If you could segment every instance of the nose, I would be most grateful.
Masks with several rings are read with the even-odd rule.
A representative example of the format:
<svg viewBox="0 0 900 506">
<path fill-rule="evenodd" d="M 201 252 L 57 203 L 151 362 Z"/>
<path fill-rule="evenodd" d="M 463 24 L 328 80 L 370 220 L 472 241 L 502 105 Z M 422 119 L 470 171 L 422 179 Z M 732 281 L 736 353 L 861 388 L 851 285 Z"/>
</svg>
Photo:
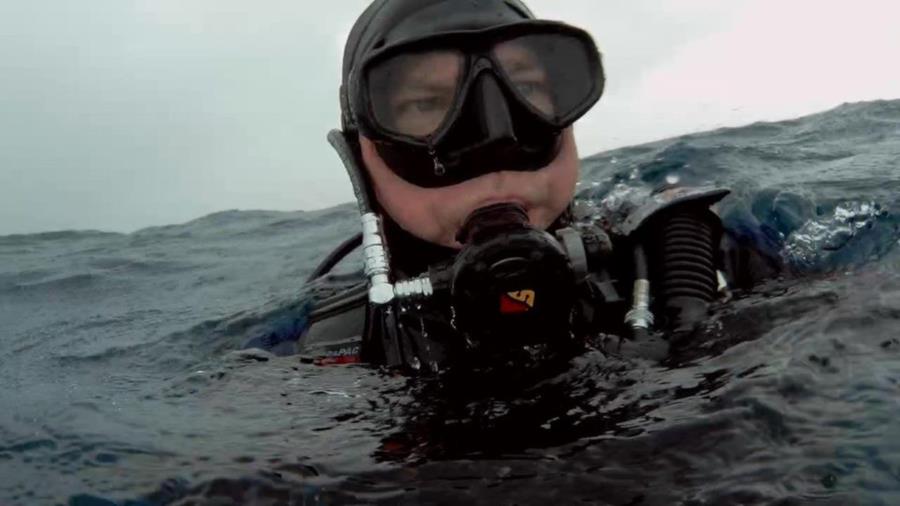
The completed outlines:
<svg viewBox="0 0 900 506">
<path fill-rule="evenodd" d="M 473 84 L 474 97 L 473 108 L 479 115 L 479 124 L 486 142 L 501 140 L 515 140 L 515 136 L 512 118 L 506 98 L 501 89 L 496 77 L 487 72 L 482 72 Z"/>
</svg>

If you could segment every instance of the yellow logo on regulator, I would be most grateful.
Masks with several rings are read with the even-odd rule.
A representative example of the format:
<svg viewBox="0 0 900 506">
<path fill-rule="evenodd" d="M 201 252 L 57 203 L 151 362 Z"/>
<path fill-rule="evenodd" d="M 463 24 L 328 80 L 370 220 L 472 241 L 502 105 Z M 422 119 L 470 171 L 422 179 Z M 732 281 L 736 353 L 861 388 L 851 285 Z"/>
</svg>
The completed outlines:
<svg viewBox="0 0 900 506">
<path fill-rule="evenodd" d="M 507 295 L 512 299 L 525 304 L 530 308 L 534 308 L 535 296 L 535 292 L 532 290 L 522 290 L 518 291 L 508 292 Z"/>
</svg>

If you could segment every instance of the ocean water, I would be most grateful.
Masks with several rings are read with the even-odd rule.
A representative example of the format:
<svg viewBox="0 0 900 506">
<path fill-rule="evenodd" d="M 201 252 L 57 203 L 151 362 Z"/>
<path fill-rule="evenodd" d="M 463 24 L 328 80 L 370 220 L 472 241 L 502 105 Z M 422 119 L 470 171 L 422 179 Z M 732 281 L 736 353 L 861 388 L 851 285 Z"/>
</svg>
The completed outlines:
<svg viewBox="0 0 900 506">
<path fill-rule="evenodd" d="M 0 506 L 33 505 L 423 504 L 796 505 L 900 505 L 900 100 L 845 105 L 811 117 L 697 134 L 604 153 L 585 160 L 579 197 L 583 205 L 601 208 L 667 183 L 724 185 L 735 190 L 719 208 L 727 226 L 785 261 L 785 275 L 739 293 L 716 309 L 701 339 L 662 364 L 589 352 L 553 369 L 481 381 L 477 390 L 452 381 L 402 377 L 369 366 L 321 367 L 240 347 L 270 322 L 299 312 L 304 300 L 302 282 L 325 253 L 358 229 L 355 207 L 349 204 L 317 212 L 221 212 L 181 225 L 150 228 L 129 234 L 71 231 L 0 237 Z"/>
</svg>

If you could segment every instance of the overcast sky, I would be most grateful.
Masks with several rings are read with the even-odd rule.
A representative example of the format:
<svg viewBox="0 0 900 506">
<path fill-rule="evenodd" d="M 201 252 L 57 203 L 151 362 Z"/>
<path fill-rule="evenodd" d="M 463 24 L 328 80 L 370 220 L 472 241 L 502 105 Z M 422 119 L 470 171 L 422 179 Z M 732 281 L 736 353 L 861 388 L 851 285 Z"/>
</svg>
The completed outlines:
<svg viewBox="0 0 900 506">
<path fill-rule="evenodd" d="M 76 229 L 131 231 L 145 226 L 179 223 L 223 209 L 312 210 L 353 199 L 344 170 L 323 137 L 339 124 L 338 89 L 342 45 L 352 23 L 369 0 L 0 0 L 0 234 Z M 794 117 L 853 101 L 900 97 L 899 35 L 900 3 L 893 0 L 818 1 L 814 0 L 530 0 L 538 16 L 566 21 L 591 31 L 603 52 L 608 75 L 607 95 L 576 127 L 581 155 L 710 128 Z"/>
</svg>

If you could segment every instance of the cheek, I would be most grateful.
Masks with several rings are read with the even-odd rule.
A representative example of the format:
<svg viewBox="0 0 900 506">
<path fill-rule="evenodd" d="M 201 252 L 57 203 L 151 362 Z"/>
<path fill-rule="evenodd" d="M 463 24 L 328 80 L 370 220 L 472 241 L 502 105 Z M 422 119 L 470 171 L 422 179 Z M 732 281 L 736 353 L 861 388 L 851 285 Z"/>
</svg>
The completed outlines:
<svg viewBox="0 0 900 506">
<path fill-rule="evenodd" d="M 564 139 L 565 143 L 559 157 L 540 174 L 540 180 L 537 184 L 539 198 L 535 200 L 535 207 L 530 211 L 529 216 L 533 224 L 542 228 L 548 227 L 562 214 L 572 201 L 579 175 L 579 168 L 580 164 L 574 142 L 574 138 L 570 130 Z"/>
<path fill-rule="evenodd" d="M 453 219 L 457 213 L 458 202 L 452 189 L 428 189 L 411 185 L 397 176 L 384 164 L 371 144 L 365 141 L 361 143 L 363 159 L 369 170 L 377 199 L 388 215 L 402 228 L 418 238 L 440 245 L 452 247 L 458 246 L 455 241 L 456 225 Z"/>
<path fill-rule="evenodd" d="M 446 210 L 441 204 L 442 200 L 441 196 L 428 189 L 387 187 L 376 182 L 375 185 L 377 198 L 386 211 L 403 229 L 420 238 L 430 242 L 447 246 L 452 245 L 452 234 L 443 216 Z"/>
</svg>

